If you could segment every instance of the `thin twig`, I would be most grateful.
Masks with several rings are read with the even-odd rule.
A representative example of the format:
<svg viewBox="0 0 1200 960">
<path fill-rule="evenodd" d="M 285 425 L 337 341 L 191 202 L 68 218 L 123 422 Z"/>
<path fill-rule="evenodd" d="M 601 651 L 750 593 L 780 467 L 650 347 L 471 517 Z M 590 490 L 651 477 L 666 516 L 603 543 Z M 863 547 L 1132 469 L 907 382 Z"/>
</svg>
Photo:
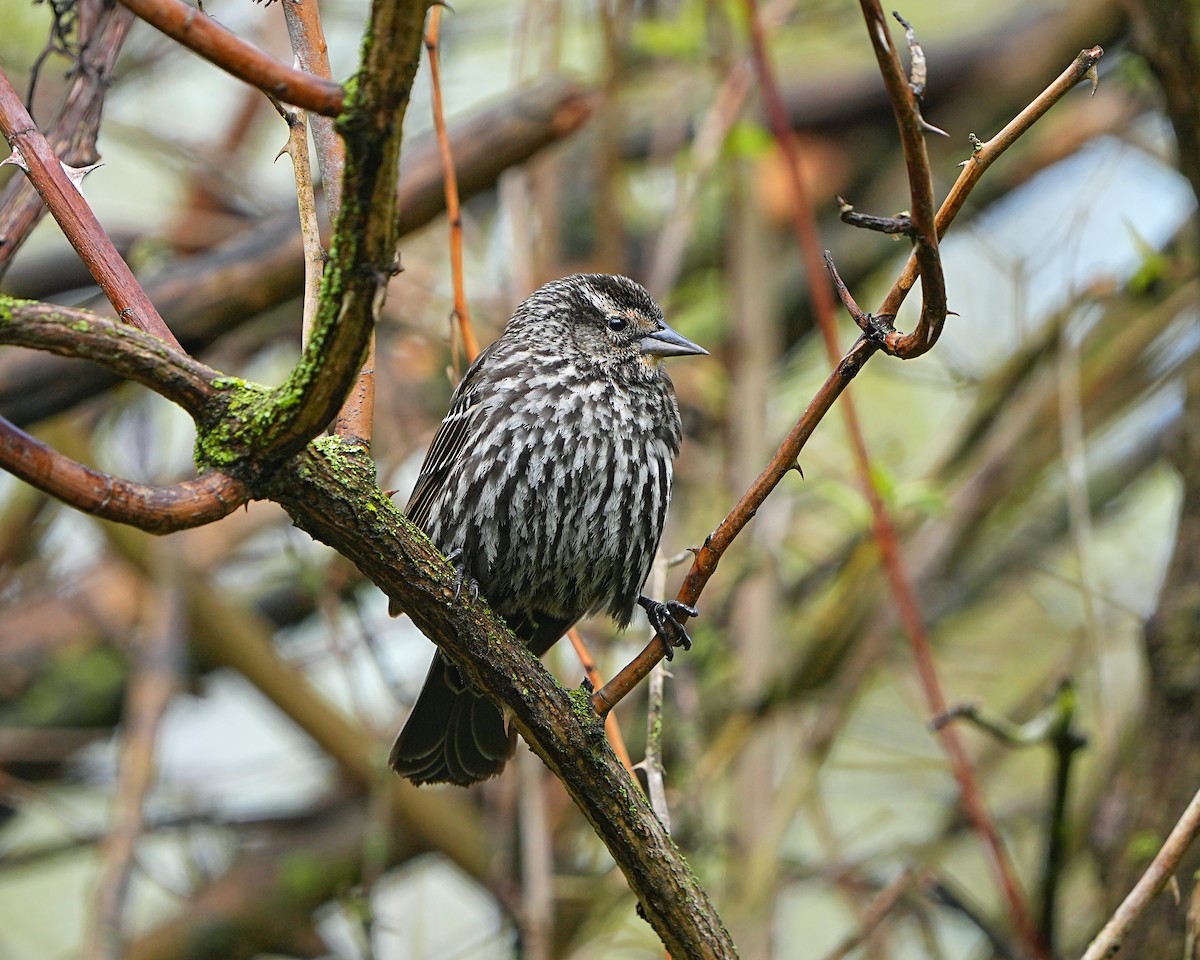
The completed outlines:
<svg viewBox="0 0 1200 960">
<path fill-rule="evenodd" d="M 234 34 L 215 20 L 180 0 L 121 0 L 122 4 L 152 26 L 225 71 L 281 101 L 327 116 L 336 117 L 341 113 L 345 102 L 345 92 L 340 85 L 286 65 Z"/>
<path fill-rule="evenodd" d="M 332 80 L 331 66 L 318 3 L 313 1 L 300 3 L 286 2 L 282 5 L 293 53 L 298 69 L 325 80 Z M 341 205 L 342 180 L 345 162 L 344 143 L 336 131 L 332 117 L 315 112 L 309 121 L 319 170 L 326 200 L 329 221 L 334 222 Z"/>
<path fill-rule="evenodd" d="M 442 7 L 436 4 L 430 13 L 425 43 L 429 64 L 433 121 L 444 174 L 446 210 L 449 227 L 449 246 L 454 302 L 451 318 L 451 340 L 457 332 L 468 366 L 479 353 L 479 345 L 471 323 L 465 291 L 463 256 L 463 223 L 459 197 L 457 175 L 445 120 L 440 71 L 440 28 Z"/>
<path fill-rule="evenodd" d="M 917 873 L 911 869 L 907 868 L 902 871 L 876 895 L 869 905 L 856 930 L 848 935 L 828 953 L 824 956 L 824 960 L 842 960 L 857 948 L 865 943 L 867 939 L 892 912 L 913 887 L 918 879 Z"/>
<path fill-rule="evenodd" d="M 662 756 L 663 709 L 666 668 L 661 661 L 652 670 L 649 678 L 646 726 L 646 745 L 642 765 L 646 778 L 648 796 L 652 807 L 667 831 L 671 831 L 671 819 L 666 797 Z M 655 559 L 652 569 L 649 588 L 651 596 L 657 597 L 665 594 L 666 570 L 665 560 L 661 554 Z"/>
<path fill-rule="evenodd" d="M 302 300 L 302 347 L 307 345 L 319 300 L 320 285 L 325 263 L 325 254 L 321 240 L 308 146 L 308 127 L 304 110 L 279 109 L 288 127 L 288 142 L 279 155 L 287 154 L 291 160 L 295 179 L 299 222 L 304 254 L 304 290 Z M 285 8 L 292 5 L 285 3 Z"/>
<path fill-rule="evenodd" d="M 553 939 L 555 911 L 554 882 L 554 845 L 544 789 L 547 775 L 545 765 L 531 751 L 523 750 L 517 759 L 521 894 L 519 924 L 521 935 L 521 956 L 527 960 L 549 960 L 553 955 Z"/>
<path fill-rule="evenodd" d="M 375 394 L 375 335 L 372 329 L 362 365 L 336 416 L 333 432 L 344 440 L 369 449 L 373 430 Z M 304 3 L 284 3 L 284 11 L 297 68 L 331 81 L 331 67 L 318 5 L 315 1 Z M 345 146 L 328 117 L 314 114 L 310 122 L 330 222 L 336 223 L 341 212 L 343 180 L 345 169 Z M 307 228 L 305 232 L 306 293 L 305 298 L 305 341 L 310 328 L 309 297 L 316 299 L 326 260 L 318 231 Z M 312 210 L 315 219 L 315 199 Z"/>
<path fill-rule="evenodd" d="M 1092 941 L 1081 960 L 1105 960 L 1119 953 L 1125 936 L 1130 932 L 1140 916 L 1171 879 L 1184 855 L 1200 831 L 1200 793 L 1196 793 L 1149 867 L 1116 911 Z"/>
<path fill-rule="evenodd" d="M 1076 753 L 1087 745 L 1088 738 L 1075 729 L 1074 722 L 1077 698 L 1073 683 L 1068 678 L 1061 681 L 1051 702 L 1035 716 L 1023 724 L 1017 724 L 1004 717 L 993 714 L 976 704 L 971 703 L 954 706 L 931 722 L 932 728 L 940 730 L 956 719 L 964 719 L 1010 747 L 1049 745 L 1056 756 L 1051 800 L 1047 807 L 1046 843 L 1040 894 L 1038 925 L 1041 938 L 1053 955 L 1055 943 L 1058 890 L 1067 859 L 1067 804 L 1071 770 Z"/>
</svg>

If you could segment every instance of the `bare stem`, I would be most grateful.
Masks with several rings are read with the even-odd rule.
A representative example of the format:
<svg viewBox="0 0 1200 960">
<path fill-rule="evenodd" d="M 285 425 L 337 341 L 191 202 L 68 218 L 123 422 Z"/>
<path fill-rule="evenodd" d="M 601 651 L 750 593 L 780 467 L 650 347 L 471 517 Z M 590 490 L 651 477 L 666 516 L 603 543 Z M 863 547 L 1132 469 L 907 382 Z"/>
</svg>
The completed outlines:
<svg viewBox="0 0 1200 960">
<path fill-rule="evenodd" d="M 440 71 L 440 58 L 439 47 L 442 6 L 434 6 L 430 14 L 425 40 L 430 72 L 433 121 L 444 174 L 446 210 L 449 227 L 449 247 L 454 299 L 451 336 L 457 331 L 467 364 L 471 363 L 479 353 L 479 344 L 471 323 L 465 291 L 463 255 L 463 223 L 459 196 L 457 175 L 445 120 Z"/>
</svg>

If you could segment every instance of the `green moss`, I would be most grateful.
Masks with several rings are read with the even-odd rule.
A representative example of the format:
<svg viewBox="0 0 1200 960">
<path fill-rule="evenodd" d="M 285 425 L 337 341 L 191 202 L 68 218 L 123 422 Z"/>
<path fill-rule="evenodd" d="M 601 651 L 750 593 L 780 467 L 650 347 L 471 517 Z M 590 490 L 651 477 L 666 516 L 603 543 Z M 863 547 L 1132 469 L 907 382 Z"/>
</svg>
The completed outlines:
<svg viewBox="0 0 1200 960">
<path fill-rule="evenodd" d="M 36 301 L 31 300 L 14 298 L 0 293 L 0 322 L 11 322 L 14 312 L 20 307 L 36 305 Z"/>
<path fill-rule="evenodd" d="M 214 386 L 228 394 L 226 402 L 226 415 L 219 418 L 209 428 L 198 431 L 194 452 L 194 460 L 198 469 L 213 467 L 226 468 L 236 463 L 259 444 L 266 426 L 273 417 L 273 407 L 270 402 L 271 391 L 262 385 L 232 377 L 222 377 L 214 380 Z"/>
</svg>

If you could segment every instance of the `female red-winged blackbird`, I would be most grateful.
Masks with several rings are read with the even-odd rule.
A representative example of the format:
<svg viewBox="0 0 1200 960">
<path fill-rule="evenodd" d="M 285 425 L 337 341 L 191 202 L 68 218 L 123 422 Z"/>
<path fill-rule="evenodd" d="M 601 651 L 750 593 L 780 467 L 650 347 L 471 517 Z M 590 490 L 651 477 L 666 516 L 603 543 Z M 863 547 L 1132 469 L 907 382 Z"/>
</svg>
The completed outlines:
<svg viewBox="0 0 1200 960">
<path fill-rule="evenodd" d="M 675 603 L 658 603 L 640 595 L 662 532 L 670 496 L 673 458 L 681 443 L 680 418 L 672 383 L 660 361 L 663 357 L 707 353 L 666 325 L 661 311 L 641 285 L 620 276 L 579 275 L 545 284 L 518 307 L 500 338 L 478 356 L 456 389 L 448 412 L 427 453 L 406 513 L 457 566 L 461 583 L 477 591 L 539 657 L 580 618 L 604 610 L 624 627 L 639 604 L 658 631 L 680 645 L 690 643 L 677 615 L 696 612 Z M 466 785 L 498 774 L 513 750 L 500 710 L 474 688 L 437 651 L 418 699 L 390 754 L 392 768 L 417 783 L 448 782 Z"/>
</svg>

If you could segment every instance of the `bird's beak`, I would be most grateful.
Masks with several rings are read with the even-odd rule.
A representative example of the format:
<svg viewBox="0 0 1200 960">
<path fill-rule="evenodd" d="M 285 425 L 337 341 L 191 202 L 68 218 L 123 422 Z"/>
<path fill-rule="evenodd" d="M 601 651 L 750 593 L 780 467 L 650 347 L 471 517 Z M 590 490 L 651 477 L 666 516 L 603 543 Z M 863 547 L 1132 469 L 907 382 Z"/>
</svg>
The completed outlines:
<svg viewBox="0 0 1200 960">
<path fill-rule="evenodd" d="M 643 355 L 654 357 L 681 356 L 686 355 L 708 355 L 708 351 L 687 339 L 665 324 L 661 329 L 642 338 L 639 343 L 640 350 Z"/>
</svg>

